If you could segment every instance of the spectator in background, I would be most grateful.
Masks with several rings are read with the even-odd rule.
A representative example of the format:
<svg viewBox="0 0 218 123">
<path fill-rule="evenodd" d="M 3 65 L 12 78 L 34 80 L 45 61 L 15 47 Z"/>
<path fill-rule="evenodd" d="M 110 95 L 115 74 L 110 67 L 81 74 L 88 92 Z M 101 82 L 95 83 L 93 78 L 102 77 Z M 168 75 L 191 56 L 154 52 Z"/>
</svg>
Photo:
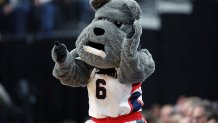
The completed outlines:
<svg viewBox="0 0 218 123">
<path fill-rule="evenodd" d="M 157 123 L 157 121 L 154 117 L 151 111 L 149 110 L 143 110 L 142 113 L 143 117 L 146 119 L 147 123 Z"/>
<path fill-rule="evenodd" d="M 11 21 L 13 9 L 12 5 L 11 5 L 9 0 L 0 0 L 0 33 L 5 34 L 3 33 L 8 33 L 12 32 L 11 25 L 10 21 Z"/>
<path fill-rule="evenodd" d="M 206 123 L 218 123 L 218 102 L 212 102 L 212 112 L 211 116 L 208 117 L 208 122 Z"/>
<path fill-rule="evenodd" d="M 28 0 L 10 0 L 10 4 L 11 4 L 14 10 L 13 12 L 14 14 L 14 23 L 13 28 L 14 26 L 14 31 L 15 37 L 16 39 L 25 38 L 26 34 L 27 34 L 28 26 L 28 16 L 30 8 L 30 1 Z"/>
<path fill-rule="evenodd" d="M 40 22 L 39 30 L 40 36 L 42 36 L 44 38 L 51 38 L 52 36 L 52 34 L 54 26 L 54 20 L 55 10 L 52 0 L 34 0 L 34 5 L 35 5 L 38 16 L 39 24 Z"/>
<path fill-rule="evenodd" d="M 206 123 L 218 123 L 218 121 L 215 119 L 211 119 Z"/>
<path fill-rule="evenodd" d="M 159 121 L 158 120 L 160 116 L 160 114 L 161 106 L 158 104 L 154 104 L 150 107 L 152 108 L 150 109 L 153 117 L 155 121 Z"/>
<path fill-rule="evenodd" d="M 92 20 L 92 14 L 94 14 L 94 12 L 91 8 L 90 3 L 89 5 L 89 0 L 54 0 L 57 6 L 57 11 L 56 22 L 57 22 L 56 26 L 57 26 L 59 30 L 64 30 L 66 33 L 67 31 L 71 32 L 70 36 L 71 34 L 72 36 L 72 30 L 75 30 L 79 32 L 85 28 Z"/>
<path fill-rule="evenodd" d="M 180 112 L 183 117 L 180 122 L 181 123 L 191 123 L 192 116 L 193 112 L 194 104 L 197 103 L 201 102 L 201 99 L 197 97 L 188 97 L 186 98 L 185 98 L 182 106 Z"/>
<path fill-rule="evenodd" d="M 149 123 L 218 123 L 218 102 L 214 102 L 206 100 L 204 100 L 199 97 L 188 97 L 182 96 L 180 97 L 179 97 L 176 103 L 176 105 L 172 105 L 166 104 L 160 107 L 159 106 L 158 104 L 153 104 L 150 110 L 144 110 L 142 114 L 146 119 L 148 122 Z M 159 113 L 159 108 L 161 108 L 160 111 Z"/>
<path fill-rule="evenodd" d="M 212 111 L 212 106 L 210 102 L 206 100 L 199 102 L 195 104 L 193 111 L 192 118 L 192 123 L 207 123 L 208 120 L 211 116 L 213 112 Z"/>
<path fill-rule="evenodd" d="M 173 106 L 171 105 L 165 105 L 161 108 L 160 113 L 160 123 L 170 123 L 171 119 L 171 115 L 173 112 Z"/>
<path fill-rule="evenodd" d="M 180 113 L 184 112 L 182 111 L 183 109 L 183 107 L 185 103 L 187 100 L 187 98 L 183 95 L 181 96 L 177 99 L 177 101 L 175 106 L 175 110 Z"/>
<path fill-rule="evenodd" d="M 82 0 L 54 0 L 55 4 L 56 2 L 57 8 L 57 12 L 56 21 L 58 21 L 58 29 L 61 30 L 71 30 L 76 29 L 76 28 L 78 24 L 79 18 L 78 19 L 79 13 L 79 6 L 78 6 L 81 1 Z"/>
<path fill-rule="evenodd" d="M 82 27 L 82 29 L 88 25 L 91 21 L 92 20 L 92 16 L 93 12 L 92 14 L 93 10 L 91 8 L 89 4 L 89 0 L 80 0 L 80 18 L 79 22 L 80 20 L 79 25 L 81 29 Z"/>
<path fill-rule="evenodd" d="M 183 122 L 183 118 L 181 114 L 177 112 L 173 112 L 170 117 L 170 123 L 189 123 L 187 122 Z"/>
<path fill-rule="evenodd" d="M 212 114 L 208 119 L 207 123 L 218 123 L 218 110 L 217 112 L 218 109 L 215 110 L 217 111 L 212 112 Z"/>
<path fill-rule="evenodd" d="M 28 15 L 30 6 L 29 0 L 0 0 L 1 12 L 0 11 L 1 21 L 1 26 L 2 24 L 1 31 L 2 33 L 13 34 L 14 34 L 16 39 L 19 38 L 23 38 L 27 32 L 28 19 Z"/>
</svg>

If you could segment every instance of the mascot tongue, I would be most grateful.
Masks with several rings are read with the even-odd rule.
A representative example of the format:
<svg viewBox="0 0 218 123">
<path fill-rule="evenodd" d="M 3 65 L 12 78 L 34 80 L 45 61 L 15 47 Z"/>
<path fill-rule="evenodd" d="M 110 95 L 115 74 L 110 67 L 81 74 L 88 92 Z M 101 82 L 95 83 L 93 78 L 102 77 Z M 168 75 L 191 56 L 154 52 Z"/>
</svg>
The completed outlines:
<svg viewBox="0 0 218 123">
<path fill-rule="evenodd" d="M 83 46 L 84 51 L 90 53 L 94 55 L 99 56 L 103 58 L 107 57 L 106 56 L 106 53 L 104 51 L 96 49 L 92 47 L 88 46 Z"/>
</svg>

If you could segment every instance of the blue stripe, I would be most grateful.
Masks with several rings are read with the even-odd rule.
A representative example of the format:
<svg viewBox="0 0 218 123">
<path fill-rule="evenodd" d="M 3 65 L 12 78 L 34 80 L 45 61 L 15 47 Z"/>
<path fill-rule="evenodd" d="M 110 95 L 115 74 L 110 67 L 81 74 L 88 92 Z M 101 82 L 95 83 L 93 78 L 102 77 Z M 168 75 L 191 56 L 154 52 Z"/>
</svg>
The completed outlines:
<svg viewBox="0 0 218 123">
<path fill-rule="evenodd" d="M 139 92 L 134 92 L 133 94 L 132 92 L 130 99 L 130 103 L 132 104 L 133 108 L 133 112 L 136 112 L 142 108 L 141 102 L 140 104 L 137 100 L 141 95 L 141 93 Z"/>
</svg>

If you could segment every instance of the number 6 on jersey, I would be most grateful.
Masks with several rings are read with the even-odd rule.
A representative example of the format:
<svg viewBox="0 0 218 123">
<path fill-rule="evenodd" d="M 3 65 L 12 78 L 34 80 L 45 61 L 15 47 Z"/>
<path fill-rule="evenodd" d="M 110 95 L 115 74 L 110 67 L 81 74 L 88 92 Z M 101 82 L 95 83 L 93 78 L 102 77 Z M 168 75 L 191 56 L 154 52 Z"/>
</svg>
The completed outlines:
<svg viewBox="0 0 218 123">
<path fill-rule="evenodd" d="M 106 85 L 106 81 L 102 79 L 97 79 L 96 82 L 96 98 L 99 99 L 105 99 L 106 97 L 106 88 L 105 88 L 100 85 Z"/>
</svg>

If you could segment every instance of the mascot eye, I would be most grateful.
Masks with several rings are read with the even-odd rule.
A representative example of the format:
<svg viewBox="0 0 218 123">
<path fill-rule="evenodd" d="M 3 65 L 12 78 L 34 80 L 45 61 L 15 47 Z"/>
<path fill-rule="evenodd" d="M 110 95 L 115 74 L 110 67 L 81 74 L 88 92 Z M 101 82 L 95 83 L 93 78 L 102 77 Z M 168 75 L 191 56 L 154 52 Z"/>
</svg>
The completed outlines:
<svg viewBox="0 0 218 123">
<path fill-rule="evenodd" d="M 116 20 L 114 24 L 119 28 L 122 26 L 122 23 L 117 21 Z"/>
<path fill-rule="evenodd" d="M 98 20 L 110 20 L 104 17 L 99 17 Z"/>
<path fill-rule="evenodd" d="M 99 17 L 98 20 L 103 20 L 103 17 Z"/>
</svg>

